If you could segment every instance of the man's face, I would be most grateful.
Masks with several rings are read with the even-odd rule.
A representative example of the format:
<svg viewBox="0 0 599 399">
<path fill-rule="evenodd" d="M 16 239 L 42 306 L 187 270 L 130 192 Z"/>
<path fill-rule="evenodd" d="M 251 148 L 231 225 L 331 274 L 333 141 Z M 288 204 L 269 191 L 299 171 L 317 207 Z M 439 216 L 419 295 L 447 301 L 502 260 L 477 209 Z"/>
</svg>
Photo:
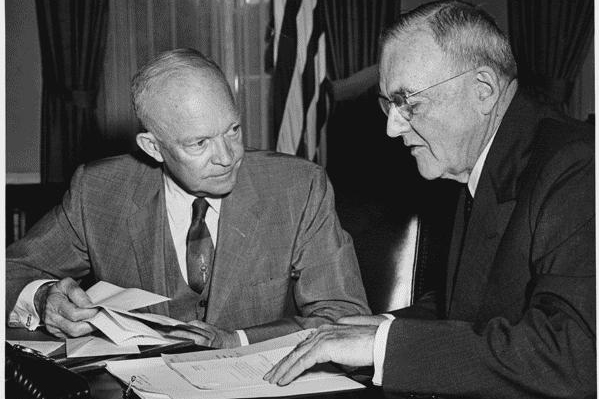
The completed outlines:
<svg viewBox="0 0 599 399">
<path fill-rule="evenodd" d="M 165 84 L 152 101 L 150 108 L 154 125 L 158 127 L 159 132 L 152 132 L 158 141 L 159 151 L 167 171 L 180 186 L 190 193 L 197 196 L 221 196 L 230 192 L 235 185 L 238 171 L 244 154 L 239 114 L 222 83 L 210 76 L 206 77 L 189 76 L 185 78 L 176 78 Z"/>
<path fill-rule="evenodd" d="M 410 148 L 411 154 L 415 157 L 420 174 L 426 179 L 445 178 L 466 182 L 478 155 L 480 131 L 482 122 L 479 114 L 474 108 L 475 104 L 471 101 L 474 94 L 472 82 L 477 74 L 473 71 L 434 87 L 408 98 L 407 102 L 413 105 L 413 114 L 409 122 L 393 105 L 389 112 L 387 124 L 387 134 L 391 137 L 402 136 L 404 144 Z M 393 98 L 394 93 L 401 93 L 407 96 L 463 72 L 452 70 L 448 60 L 429 34 L 422 30 L 415 30 L 387 43 L 383 49 L 380 66 L 380 93 L 387 98 Z"/>
</svg>

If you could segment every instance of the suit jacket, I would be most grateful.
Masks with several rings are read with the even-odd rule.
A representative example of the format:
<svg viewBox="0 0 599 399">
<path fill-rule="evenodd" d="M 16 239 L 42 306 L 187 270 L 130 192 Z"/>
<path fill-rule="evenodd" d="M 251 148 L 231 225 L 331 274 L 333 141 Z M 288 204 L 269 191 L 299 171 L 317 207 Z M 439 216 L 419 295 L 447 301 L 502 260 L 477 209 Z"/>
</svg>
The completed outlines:
<svg viewBox="0 0 599 399">
<path fill-rule="evenodd" d="M 340 226 L 335 210 L 332 188 L 322 168 L 310 162 L 281 154 L 246 151 L 234 190 L 223 199 L 220 212 L 218 241 L 216 248 L 206 318 L 207 322 L 226 329 L 244 329 L 251 343 L 335 320 L 344 315 L 369 313 L 351 238 Z M 27 236 L 7 249 L 7 311 L 11 310 L 21 289 L 33 279 L 70 277 L 92 281 L 102 280 L 126 287 L 137 287 L 167 296 L 173 292 L 167 285 L 167 272 L 178 267 L 166 214 L 162 169 L 129 155 L 97 161 L 78 169 L 62 202 L 31 229 Z M 186 309 L 167 302 L 152 307 L 154 312 L 189 320 L 194 312 L 173 314 L 173 309 Z"/>
<path fill-rule="evenodd" d="M 465 236 L 463 214 L 464 196 L 459 200 L 449 258 L 443 320 L 436 320 L 434 297 L 430 295 L 404 311 L 397 311 L 388 336 L 384 366 L 383 387 L 393 390 L 454 395 L 461 397 L 543 397 L 564 397 L 581 398 L 596 393 L 594 149 L 592 132 L 587 125 L 569 120 L 539 106 L 518 92 L 502 121 L 482 170 Z"/>
</svg>

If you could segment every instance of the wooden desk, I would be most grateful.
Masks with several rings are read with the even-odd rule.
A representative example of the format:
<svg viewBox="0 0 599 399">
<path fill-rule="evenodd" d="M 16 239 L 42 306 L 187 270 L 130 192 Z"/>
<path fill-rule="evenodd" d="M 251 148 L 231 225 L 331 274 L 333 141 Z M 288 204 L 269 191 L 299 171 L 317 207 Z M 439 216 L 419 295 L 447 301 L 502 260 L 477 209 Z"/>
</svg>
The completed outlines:
<svg viewBox="0 0 599 399">
<path fill-rule="evenodd" d="M 97 399 L 122 399 L 124 385 L 121 382 L 106 371 L 102 369 L 85 373 L 83 375 L 89 382 L 92 398 Z M 355 391 L 308 395 L 306 397 L 326 399 L 370 399 L 385 398 L 389 399 L 398 397 L 383 393 L 379 387 L 370 387 L 366 389 Z M 30 332 L 25 329 L 20 329 L 6 328 L 6 340 L 26 340 L 49 341 L 60 341 L 58 338 L 52 337 L 43 331 L 38 331 Z"/>
</svg>

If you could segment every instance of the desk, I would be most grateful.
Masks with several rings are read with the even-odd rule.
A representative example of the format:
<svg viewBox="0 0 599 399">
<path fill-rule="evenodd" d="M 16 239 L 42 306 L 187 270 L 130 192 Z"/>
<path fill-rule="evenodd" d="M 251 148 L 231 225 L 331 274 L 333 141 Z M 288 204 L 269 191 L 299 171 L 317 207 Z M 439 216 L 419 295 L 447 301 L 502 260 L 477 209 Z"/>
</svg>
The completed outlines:
<svg viewBox="0 0 599 399">
<path fill-rule="evenodd" d="M 91 394 L 93 399 L 122 399 L 122 394 L 123 384 L 105 370 L 97 370 L 83 374 L 88 381 L 90 385 Z M 318 394 L 314 395 L 309 395 L 306 397 L 324 399 L 373 399 L 384 398 L 389 399 L 402 397 L 397 395 L 385 394 L 379 387 L 370 387 L 363 390 L 344 392 Z M 58 341 L 58 339 L 50 336 L 46 333 L 42 331 L 38 331 L 30 332 L 25 329 L 20 329 L 6 328 L 6 340 L 27 340 L 50 341 Z"/>
</svg>

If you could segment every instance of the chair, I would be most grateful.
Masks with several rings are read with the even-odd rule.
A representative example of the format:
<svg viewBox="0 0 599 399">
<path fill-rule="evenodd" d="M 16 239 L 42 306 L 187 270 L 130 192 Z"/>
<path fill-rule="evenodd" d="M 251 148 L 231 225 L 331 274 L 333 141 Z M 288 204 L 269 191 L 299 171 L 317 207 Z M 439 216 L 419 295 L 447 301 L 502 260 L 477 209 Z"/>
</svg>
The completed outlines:
<svg viewBox="0 0 599 399">
<path fill-rule="evenodd" d="M 342 194 L 337 203 L 337 209 L 342 225 L 352 236 L 370 308 L 376 314 L 399 309 L 410 305 L 421 296 L 431 290 L 443 290 L 445 285 L 445 268 L 453 221 L 454 199 L 457 195 L 452 186 L 442 185 L 427 190 L 427 198 L 447 200 L 441 205 L 432 206 L 432 201 L 416 201 L 404 206 L 385 204 L 375 200 L 354 198 Z M 439 196 L 438 189 L 442 192 L 444 196 Z"/>
</svg>

